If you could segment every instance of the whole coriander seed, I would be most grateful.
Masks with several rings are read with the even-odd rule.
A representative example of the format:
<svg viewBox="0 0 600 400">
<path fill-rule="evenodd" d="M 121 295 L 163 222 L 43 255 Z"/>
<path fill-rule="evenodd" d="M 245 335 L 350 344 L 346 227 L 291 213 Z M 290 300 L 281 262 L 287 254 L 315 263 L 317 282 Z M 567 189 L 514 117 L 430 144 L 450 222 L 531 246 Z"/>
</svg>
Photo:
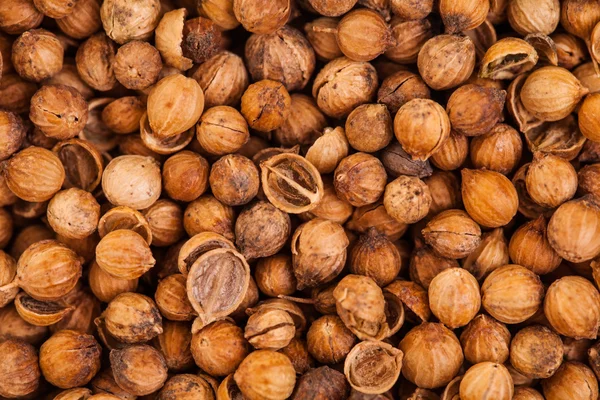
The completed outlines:
<svg viewBox="0 0 600 400">
<path fill-rule="evenodd" d="M 375 104 L 366 104 L 358 107 L 351 112 L 346 122 L 345 129 L 346 136 L 350 145 L 353 148 L 359 151 L 371 153 L 381 150 L 389 144 L 393 137 L 392 119 L 385 105 Z"/>
<path fill-rule="evenodd" d="M 282 249 L 291 234 L 291 223 L 288 214 L 280 210 L 273 205 L 267 202 L 259 201 L 244 209 L 239 215 L 236 221 L 235 228 L 236 244 L 246 259 L 262 258 L 274 255 Z"/>
<path fill-rule="evenodd" d="M 394 120 L 394 132 L 403 149 L 415 159 L 423 161 L 427 160 L 430 156 L 440 149 L 444 142 L 450 134 L 451 126 L 448 116 L 442 107 L 434 101 L 427 99 L 413 99 L 402 106 L 398 111 Z"/>
<path fill-rule="evenodd" d="M 568 32 L 585 40 L 589 39 L 591 33 L 600 14 L 600 7 L 595 2 L 586 0 L 569 0 L 561 5 L 561 14 L 560 18 L 561 24 L 565 29 Z"/>
<path fill-rule="evenodd" d="M 242 362 L 235 373 L 234 378 L 243 396 L 249 400 L 260 400 L 266 398 L 270 400 L 283 400 L 288 398 L 292 394 L 296 381 L 295 371 L 291 362 L 287 356 L 270 350 L 259 350 L 251 353 Z"/>
<path fill-rule="evenodd" d="M 315 69 L 315 54 L 309 42 L 300 31 L 286 25 L 275 32 L 267 35 L 261 34 L 254 34 L 247 40 L 245 48 L 245 57 L 247 61 L 247 67 L 254 81 L 266 79 L 282 82 L 288 91 L 303 89 L 308 83 Z"/>
<path fill-rule="evenodd" d="M 474 43 L 467 36 L 447 35 L 439 35 L 428 40 L 423 46 L 419 52 L 418 59 L 418 67 L 422 78 L 429 87 L 435 90 L 443 90 L 452 88 L 458 86 L 467 81 L 474 69 L 476 56 Z"/>
<path fill-rule="evenodd" d="M 440 15 L 444 24 L 446 29 L 446 33 L 455 34 L 465 31 L 475 29 L 485 21 L 489 10 L 489 3 L 484 0 L 469 0 L 459 3 L 455 3 L 449 0 L 441 0 L 439 5 L 440 9 Z"/>
<path fill-rule="evenodd" d="M 115 78 L 124 86 L 129 89 L 136 90 L 143 90 L 148 88 L 158 80 L 159 74 L 162 67 L 162 63 L 159 52 L 153 46 L 146 42 L 142 41 L 134 40 L 122 46 L 118 49 L 114 58 L 113 67 Z"/>
<path fill-rule="evenodd" d="M 113 276 L 118 278 L 130 280 L 138 278 L 153 267 L 156 263 L 149 246 L 146 240 L 140 235 L 134 231 L 123 229 L 117 229 L 104 236 L 96 248 L 96 261 L 103 270 Z"/>
<path fill-rule="evenodd" d="M 548 400 L 558 400 L 564 398 L 576 400 L 592 399 L 598 396 L 598 382 L 591 369 L 584 364 L 576 362 L 565 362 L 552 377 L 542 381 L 542 386 L 544 397 Z"/>
<path fill-rule="evenodd" d="M 581 99 L 589 92 L 574 75 L 565 69 L 560 67 L 548 66 L 534 71 L 526 80 L 521 91 L 521 99 L 525 108 L 536 117 L 544 121 L 558 121 L 568 116 L 576 107 Z"/>
<path fill-rule="evenodd" d="M 514 387 L 513 380 L 508 370 L 501 364 L 489 362 L 483 362 L 473 366 L 467 370 L 460 383 L 460 398 L 465 400 L 488 399 L 509 400 L 513 399 Z"/>
<path fill-rule="evenodd" d="M 472 139 L 470 146 L 470 158 L 474 166 L 479 169 L 485 168 L 489 170 L 495 171 L 506 175 L 515 169 L 521 159 L 523 147 L 523 142 L 518 131 L 506 124 L 497 124 L 486 134 Z"/>
<path fill-rule="evenodd" d="M 38 27 L 41 23 L 44 16 L 35 6 L 33 0 L 9 0 L 0 7 L 0 28 L 7 33 L 13 35 L 19 35 L 30 29 Z M 19 12 L 15 12 L 15 10 L 19 10 Z"/>
<path fill-rule="evenodd" d="M 555 30 L 559 22 L 560 16 L 560 3 L 555 0 L 545 0 L 541 2 L 534 2 L 527 0 L 517 0 L 519 1 L 510 2 L 507 11 L 508 20 L 512 28 L 522 35 L 534 33 L 550 34 Z"/>
<path fill-rule="evenodd" d="M 145 40 L 151 37 L 154 30 L 159 22 L 161 5 L 159 0 L 152 0 L 148 1 L 142 0 L 127 1 L 119 0 L 107 0 L 102 5 L 100 10 L 103 27 L 112 40 L 120 44 L 124 44 L 133 40 Z"/>
<path fill-rule="evenodd" d="M 165 359 L 166 364 L 169 370 L 176 372 L 184 371 L 188 370 L 194 366 L 194 361 L 191 350 L 191 343 L 192 339 L 191 324 L 187 322 L 163 320 L 163 332 L 152 340 L 153 345 L 160 351 Z"/>
<path fill-rule="evenodd" d="M 30 344 L 24 342 L 8 339 L 10 340 L 3 340 L 0 344 L 0 348 L 2 352 L 4 361 L 0 367 L 0 395 L 10 398 L 16 398 L 29 395 L 33 393 L 38 389 L 40 382 L 40 369 L 38 363 L 38 357 L 36 349 Z"/>
<path fill-rule="evenodd" d="M 326 366 L 324 366 L 310 370 L 300 377 L 293 395 L 290 399 L 297 400 L 305 400 L 319 398 L 325 398 L 333 400 L 340 400 L 346 398 L 349 388 L 344 375 L 340 372 Z"/>
<path fill-rule="evenodd" d="M 399 222 L 388 215 L 382 202 L 378 202 L 373 204 L 357 208 L 353 211 L 351 219 L 347 222 L 347 228 L 353 231 L 362 233 L 366 232 L 369 228 L 374 227 L 387 236 L 392 240 L 400 239 L 407 229 L 408 225 L 399 223 Z"/>
<path fill-rule="evenodd" d="M 334 315 L 324 315 L 312 323 L 307 333 L 307 341 L 308 351 L 318 362 L 326 364 L 335 364 L 340 362 L 346 357 L 353 347 L 356 342 L 356 338 L 352 332 L 347 328 L 339 317 Z"/>
<path fill-rule="evenodd" d="M 462 267 L 474 275 L 476 279 L 480 280 L 484 279 L 487 275 L 498 268 L 503 266 L 509 263 L 509 246 L 507 242 L 502 228 L 497 228 L 492 231 L 483 234 L 481 243 L 476 250 L 463 260 Z"/>
<path fill-rule="evenodd" d="M 444 171 L 437 171 L 423 180 L 428 187 L 431 194 L 432 200 L 429 211 L 429 216 L 434 216 L 445 210 L 460 208 L 462 203 L 462 199 L 458 179 L 452 172 Z"/>
<path fill-rule="evenodd" d="M 349 243 L 348 238 L 341 225 L 332 221 L 316 218 L 298 227 L 292 238 L 291 247 L 294 272 L 298 282 L 297 288 L 300 290 L 319 286 L 332 280 L 340 273 L 346 262 L 347 250 Z M 324 236 L 329 239 L 324 241 Z"/>
<path fill-rule="evenodd" d="M 220 30 L 216 24 L 208 18 L 199 17 L 185 21 L 183 29 L 183 41 L 181 46 L 183 51 L 183 55 L 196 63 L 200 64 L 214 55 L 220 50 L 222 39 L 222 35 Z"/>
<path fill-rule="evenodd" d="M 441 324 L 426 322 L 410 330 L 401 341 L 398 347 L 404 353 L 402 373 L 406 379 L 422 388 L 437 388 L 445 386 L 458 374 L 464 359 L 460 344 L 453 332 Z M 436 359 L 436 364 L 432 363 Z M 432 364 L 436 366 L 431 368 Z"/>
<path fill-rule="evenodd" d="M 176 203 L 170 200 L 163 199 L 158 201 L 144 211 L 144 215 L 152 232 L 152 244 L 156 246 L 163 247 L 169 246 L 175 244 L 184 236 L 183 217 L 183 212 L 180 206 Z"/>
<path fill-rule="evenodd" d="M 53 399 L 62 400 L 68 400 L 80 398 L 88 398 L 92 395 L 92 391 L 88 389 L 84 388 L 73 388 L 75 389 L 70 389 L 63 391 L 59 394 Z"/>
<path fill-rule="evenodd" d="M 90 36 L 102 28 L 102 23 L 100 15 L 100 4 L 95 0 L 78 0 L 68 15 L 56 20 L 57 25 L 62 32 L 71 37 L 77 39 L 83 39 Z"/>
<path fill-rule="evenodd" d="M 233 0 L 233 11 L 237 19 L 247 31 L 260 34 L 269 34 L 274 32 L 286 24 L 291 12 L 291 7 L 290 0 L 283 0 L 269 1 L 263 0 L 259 2 L 248 0 Z"/>
<path fill-rule="evenodd" d="M 412 224 L 419 221 L 428 215 L 432 201 L 431 194 L 428 187 L 419 177 L 401 176 L 386 186 L 383 202 L 387 212 L 391 217 L 404 224 Z"/>
<path fill-rule="evenodd" d="M 30 121 L 48 137 L 61 140 L 73 138 L 82 132 L 88 120 L 88 104 L 80 93 L 74 88 L 62 85 L 48 85 L 43 87 L 35 93 L 31 99 L 31 104 L 29 112 Z"/>
<path fill-rule="evenodd" d="M 389 27 L 382 16 L 375 11 L 368 9 L 360 9 L 349 12 L 339 22 L 337 26 L 336 38 L 340 49 L 345 56 L 355 61 L 369 61 L 384 53 L 395 42 L 390 31 Z"/>
<path fill-rule="evenodd" d="M 186 277 L 180 274 L 174 274 L 166 277 L 159 282 L 154 297 L 158 308 L 164 318 L 173 321 L 191 321 L 194 317 L 194 312 L 192 307 L 187 298 L 186 287 Z"/>
<path fill-rule="evenodd" d="M 167 379 L 167 367 L 164 358 L 159 351 L 148 345 L 132 345 L 119 350 L 112 350 L 110 353 L 110 363 L 115 380 L 119 387 L 131 394 L 139 396 L 147 395 L 156 391 L 162 387 Z"/>
<path fill-rule="evenodd" d="M 361 235 L 357 242 L 353 245 L 349 256 L 350 272 L 354 274 L 367 276 L 371 278 L 381 287 L 383 287 L 390 283 L 396 278 L 400 271 L 402 266 L 402 260 L 399 252 L 395 245 L 383 234 L 378 232 L 376 228 L 370 228 L 366 234 Z"/>
<path fill-rule="evenodd" d="M 281 295 L 291 295 L 296 291 L 297 281 L 293 273 L 293 266 L 291 256 L 284 253 L 280 253 L 272 256 L 260 259 L 255 269 L 255 275 L 256 283 L 260 291 L 270 297 L 277 297 Z"/>
<path fill-rule="evenodd" d="M 211 154 L 220 156 L 237 152 L 248 140 L 250 136 L 248 125 L 246 121 L 239 111 L 229 106 L 216 106 L 205 111 L 199 121 L 196 130 L 196 137 L 203 150 Z"/>
<path fill-rule="evenodd" d="M 203 232 L 213 232 L 220 235 L 229 240 L 235 240 L 234 231 L 235 215 L 234 211 L 231 207 L 224 204 L 211 195 L 203 195 L 189 204 L 184 213 L 184 228 L 190 237 Z"/>
<path fill-rule="evenodd" d="M 195 200 L 203 194 L 208 187 L 209 164 L 203 157 L 193 152 L 184 150 L 168 158 L 164 163 L 162 169 L 162 178 L 165 191 L 171 199 L 187 202 Z"/>
<path fill-rule="evenodd" d="M 108 104 L 102 111 L 102 122 L 112 131 L 119 134 L 129 134 L 140 130 L 140 122 L 145 112 L 145 105 L 140 98 L 133 96 L 125 96 L 127 97 L 122 97 Z"/>
<path fill-rule="evenodd" d="M 497 363 L 503 363 L 509 358 L 509 347 L 511 340 L 511 334 L 505 325 L 486 315 L 481 314 L 476 317 L 466 326 L 461 335 L 460 338 L 466 360 L 473 364 L 487 361 Z"/>
<path fill-rule="evenodd" d="M 538 276 L 524 267 L 517 265 L 507 265 L 493 271 L 485 280 L 481 287 L 483 308 L 493 317 L 499 321 L 509 324 L 514 324 L 522 322 L 533 316 L 541 307 L 544 294 L 544 288 Z"/>
<path fill-rule="evenodd" d="M 172 377 L 168 380 L 158 394 L 157 400 L 165 400 L 173 398 L 214 398 L 214 389 L 211 385 L 208 380 L 199 375 L 187 374 L 180 374 Z"/>
<path fill-rule="evenodd" d="M 600 172 L 600 164 L 593 164 L 584 166 L 578 173 L 578 190 L 584 194 L 592 194 L 596 196 L 600 196 L 600 189 L 598 186 L 598 175 Z"/>
<path fill-rule="evenodd" d="M 206 107 L 211 107 L 221 105 L 235 106 L 239 102 L 249 83 L 249 79 L 247 70 L 241 57 L 228 51 L 222 51 L 217 54 L 199 66 L 192 76 L 198 82 L 204 93 Z"/>
<path fill-rule="evenodd" d="M 63 62 L 64 50 L 58 38 L 52 33 L 44 29 L 34 29 L 23 33 L 13 44 L 12 57 L 12 63 L 16 71 L 22 78 L 35 82 L 40 82 L 58 73 L 63 68 Z"/>
<path fill-rule="evenodd" d="M 544 207 L 553 208 L 557 207 L 574 196 L 577 186 L 577 177 L 575 169 L 570 163 L 563 158 L 549 154 L 535 153 L 533 161 L 529 167 L 525 180 L 529 196 L 537 203 Z"/>
<path fill-rule="evenodd" d="M 106 167 L 102 176 L 102 186 L 104 193 L 109 201 L 113 204 L 119 206 L 127 206 L 136 209 L 142 209 L 147 208 L 157 201 L 161 193 L 161 178 L 160 169 L 157 162 L 153 158 L 134 155 L 127 155 L 114 158 Z"/>
<path fill-rule="evenodd" d="M 351 10 L 357 2 L 357 0 L 308 0 L 308 2 L 313 9 L 318 13 L 325 16 L 333 17 L 340 16 Z"/>
<path fill-rule="evenodd" d="M 338 19 L 329 17 L 320 17 L 306 24 L 304 28 L 308 40 L 311 44 L 318 58 L 326 61 L 330 61 L 336 58 L 343 56 L 336 39 L 336 28 L 339 21 Z"/>
<path fill-rule="evenodd" d="M 84 42 L 79 48 L 76 55 L 76 64 L 78 72 L 82 79 L 91 87 L 100 91 L 108 91 L 115 87 L 117 83 L 113 67 L 116 49 L 115 45 L 105 33 L 97 33 Z"/>
<path fill-rule="evenodd" d="M 433 8 L 433 0 L 416 1 L 414 0 L 390 0 L 391 11 L 396 15 L 407 20 L 416 20 L 424 18 L 428 16 L 432 12 Z"/>
<path fill-rule="evenodd" d="M 511 238 L 508 250 L 512 261 L 525 267 L 540 275 L 548 274 L 557 268 L 561 264 L 562 259 L 551 246 L 548 240 L 547 229 L 547 221 L 542 215 L 537 218 L 523 225 L 516 231 Z"/>
<path fill-rule="evenodd" d="M 334 129 L 330 128 L 325 128 L 322 136 L 315 140 L 314 144 L 310 147 L 306 153 L 306 160 L 313 164 L 318 171 L 323 174 L 333 172 L 344 158 L 348 156 L 349 146 L 345 131 L 341 126 Z"/>
<path fill-rule="evenodd" d="M 400 17 L 394 17 L 390 22 L 391 31 L 395 44 L 386 51 L 385 56 L 393 62 L 404 65 L 417 62 L 419 53 L 421 49 L 428 40 L 432 38 L 434 34 L 433 25 L 429 19 L 406 20 Z M 393 73 L 400 71 L 393 71 Z"/>
<path fill-rule="evenodd" d="M 305 373 L 314 367 L 315 363 L 308 351 L 306 341 L 302 340 L 303 339 L 293 338 L 289 345 L 278 351 L 287 356 L 291 361 L 298 375 L 299 374 Z"/>
<path fill-rule="evenodd" d="M 398 177 L 402 175 L 415 176 L 421 178 L 423 178 L 431 175 L 433 171 L 429 161 L 414 160 L 402 147 L 398 142 L 394 141 L 381 152 L 380 158 L 388 174 L 394 177 Z"/>
<path fill-rule="evenodd" d="M 250 127 L 261 132 L 267 132 L 281 127 L 289 114 L 291 103 L 291 99 L 288 92 L 281 83 L 266 79 L 255 83 L 249 86 L 244 93 L 241 100 L 241 112 L 244 116 Z"/>
<path fill-rule="evenodd" d="M 469 139 L 464 135 L 459 133 L 454 130 L 451 130 L 449 136 L 431 156 L 431 163 L 438 168 L 444 171 L 452 171 L 460 168 L 465 162 L 469 154 Z"/>
<path fill-rule="evenodd" d="M 43 344 L 40 349 L 40 367 L 45 379 L 55 386 L 65 389 L 86 385 L 100 369 L 100 365 L 101 347 L 93 336 L 70 330 L 63 330 L 56 333 Z"/>
<path fill-rule="evenodd" d="M 50 301 L 59 300 L 73 289 L 81 276 L 83 260 L 73 251 L 64 245 L 54 240 L 41 240 L 28 247 L 18 259 L 17 268 L 17 282 L 22 289 L 35 299 L 41 301 Z"/>
<path fill-rule="evenodd" d="M 379 103 L 385 104 L 391 113 L 395 113 L 406 103 L 411 100 L 417 98 L 430 98 L 430 91 L 419 75 L 413 73 L 409 71 L 403 71 L 401 70 L 384 79 L 378 91 L 377 98 Z"/>
<path fill-rule="evenodd" d="M 551 218 L 548 225 L 548 240 L 553 249 L 564 259 L 573 262 L 580 262 L 589 260 L 600 254 L 600 240 L 598 240 L 598 232 L 600 228 L 596 225 L 596 221 L 600 218 L 600 206 L 594 196 L 590 195 L 586 195 L 578 199 L 572 200 L 562 204 L 554 213 Z"/>
<path fill-rule="evenodd" d="M 6 111 L 0 111 L 0 132 L 2 132 L 0 136 L 0 160 L 4 160 L 8 158 L 19 150 L 25 138 L 26 130 L 22 120 L 17 114 Z"/>
<path fill-rule="evenodd" d="M 245 329 L 244 336 L 255 349 L 261 349 L 278 350 L 288 345 L 296 333 L 294 322 L 290 314 L 282 310 L 271 308 L 260 308 L 249 317 Z"/>
<path fill-rule="evenodd" d="M 536 390 L 528 387 L 515 387 L 514 393 L 513 400 L 542 400 L 544 399 L 542 395 Z"/>
<path fill-rule="evenodd" d="M 356 153 L 343 159 L 335 170 L 334 177 L 334 184 L 337 196 L 354 206 L 359 207 L 374 203 L 383 195 L 385 188 L 387 177 L 385 170 L 381 162 L 374 156 L 364 153 Z"/>
<path fill-rule="evenodd" d="M 152 88 L 147 100 L 148 119 L 150 127 L 155 134 L 161 137 L 166 138 L 172 137 L 184 132 L 191 128 L 196 124 L 200 117 L 204 108 L 204 95 L 200 86 L 194 79 L 186 77 L 180 74 L 175 74 L 164 78 L 157 82 Z"/>
<path fill-rule="evenodd" d="M 428 290 L 430 307 L 432 312 L 440 321 L 450 328 L 453 329 L 466 325 L 473 319 L 479 310 L 481 305 L 481 300 L 478 281 L 467 271 L 461 268 L 450 268 L 437 275 L 431 282 Z"/>
<path fill-rule="evenodd" d="M 515 335 L 511 343 L 510 356 L 511 364 L 521 373 L 529 378 L 538 379 L 543 379 L 548 378 L 553 375 L 562 363 L 563 355 L 563 349 L 562 342 L 559 336 L 548 328 L 540 325 L 532 325 L 521 330 Z"/>
<path fill-rule="evenodd" d="M 198 332 L 193 334 L 191 345 L 191 349 L 195 362 L 200 368 L 213 376 L 226 376 L 234 372 L 242 361 L 247 357 L 250 352 L 250 347 L 243 334 L 243 330 L 233 323 L 226 320 L 212 322 Z"/>
<path fill-rule="evenodd" d="M 0 81 L 0 94 L 3 94 L 0 98 L 0 106 L 8 111 L 19 113 L 25 113 L 29 110 L 31 97 L 37 91 L 37 84 L 25 80 L 15 73 L 4 75 Z"/>
<path fill-rule="evenodd" d="M 450 97 L 446 108 L 452 128 L 458 132 L 467 136 L 480 136 L 490 131 L 503 117 L 502 112 L 504 108 L 504 102 L 506 95 L 505 91 L 492 88 L 486 88 L 472 84 L 467 84 L 454 91 Z"/>
<path fill-rule="evenodd" d="M 289 115 L 285 121 L 279 128 L 274 131 L 274 139 L 283 146 L 293 146 L 297 144 L 305 145 L 312 144 L 319 137 L 319 133 L 327 127 L 327 121 L 324 115 L 317 105 L 314 99 L 304 94 L 295 93 L 291 95 L 291 103 Z"/>
<path fill-rule="evenodd" d="M 511 182 L 503 175 L 496 172 L 484 170 L 471 170 L 466 168 L 461 171 L 462 177 L 462 196 L 465 208 L 471 217 L 482 226 L 496 228 L 507 224 L 516 215 L 518 207 L 518 196 L 515 188 Z M 493 200 L 489 197 L 489 193 L 494 193 L 495 195 Z"/>
<path fill-rule="evenodd" d="M 584 278 L 575 276 L 567 276 L 552 283 L 548 289 L 544 302 L 544 313 L 550 324 L 557 332 L 563 335 L 577 339 L 585 338 L 594 339 L 598 336 L 598 328 L 600 325 L 600 295 L 594 285 Z M 577 304 L 582 308 L 572 309 L 567 314 L 562 306 Z"/>
<path fill-rule="evenodd" d="M 95 260 L 91 265 L 88 272 L 88 280 L 89 286 L 94 295 L 102 302 L 108 303 L 114 299 L 119 294 L 127 292 L 135 292 L 138 286 L 138 279 L 123 279 L 112 276 L 99 267 Z"/>
<path fill-rule="evenodd" d="M 481 230 L 478 224 L 469 217 L 467 213 L 461 210 L 451 209 L 440 213 L 431 220 L 422 231 L 423 236 L 426 242 L 440 255 L 444 257 L 457 259 L 465 257 L 477 249 L 481 240 Z"/>
<path fill-rule="evenodd" d="M 257 194 L 259 189 L 260 181 L 258 170 L 252 161 L 243 156 L 235 154 L 231 154 L 223 157 L 213 164 L 211 170 L 209 178 L 210 185 L 214 196 L 223 203 L 230 206 L 236 206 L 249 203 Z"/>
<path fill-rule="evenodd" d="M 234 29 L 240 24 L 234 15 L 233 6 L 233 0 L 200 0 L 198 4 L 197 8 L 200 15 L 210 19 L 224 31 Z"/>
<path fill-rule="evenodd" d="M 100 206 L 95 199 L 90 193 L 80 189 L 72 188 L 57 193 L 49 203 L 47 212 L 48 222 L 54 231 L 68 238 L 75 239 L 84 239 L 93 233 L 96 229 L 100 215 Z"/>
<path fill-rule="evenodd" d="M 132 344 L 145 342 L 150 340 L 162 332 L 162 318 L 158 308 L 153 300 L 146 296 L 135 293 L 124 293 L 117 296 L 110 302 L 100 318 L 96 321 L 96 325 L 103 324 L 107 332 L 121 342 Z"/>
<path fill-rule="evenodd" d="M 340 57 L 328 63 L 317 75 L 314 82 L 312 93 L 315 98 L 320 109 L 327 115 L 334 118 L 340 118 L 347 115 L 358 106 L 372 100 L 376 94 L 377 88 L 377 73 L 374 67 L 367 62 L 361 62 L 353 61 L 345 57 Z"/>
</svg>

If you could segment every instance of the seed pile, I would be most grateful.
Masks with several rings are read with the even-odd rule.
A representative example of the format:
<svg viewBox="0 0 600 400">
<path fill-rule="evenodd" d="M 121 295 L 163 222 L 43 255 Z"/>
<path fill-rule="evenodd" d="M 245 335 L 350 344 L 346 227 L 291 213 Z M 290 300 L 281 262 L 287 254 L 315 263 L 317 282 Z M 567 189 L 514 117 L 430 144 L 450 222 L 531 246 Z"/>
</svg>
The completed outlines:
<svg viewBox="0 0 600 400">
<path fill-rule="evenodd" d="M 600 363 L 600 1 L 589 0 L 0 0 L 0 400 L 598 400 Z"/>
</svg>

